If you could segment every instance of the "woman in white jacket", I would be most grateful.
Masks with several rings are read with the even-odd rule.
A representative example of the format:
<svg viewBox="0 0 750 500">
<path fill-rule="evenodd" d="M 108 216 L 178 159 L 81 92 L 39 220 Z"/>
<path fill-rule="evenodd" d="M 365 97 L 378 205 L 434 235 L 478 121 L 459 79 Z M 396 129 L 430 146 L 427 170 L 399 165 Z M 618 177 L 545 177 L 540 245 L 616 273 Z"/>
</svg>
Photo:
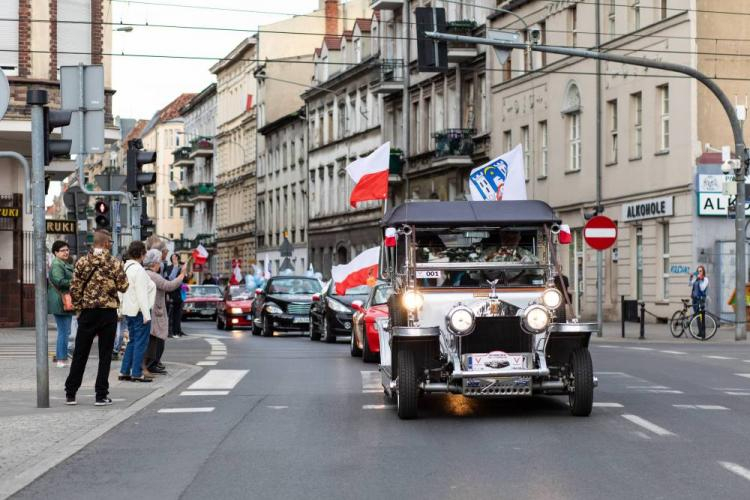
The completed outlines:
<svg viewBox="0 0 750 500">
<path fill-rule="evenodd" d="M 121 312 L 125 317 L 128 326 L 129 340 L 123 359 L 120 371 L 119 380 L 130 380 L 138 382 L 152 382 L 151 378 L 144 376 L 142 367 L 144 355 L 149 341 L 151 325 L 151 309 L 154 305 L 156 293 L 156 287 L 142 266 L 142 262 L 146 253 L 145 245 L 139 241 L 134 241 L 129 246 L 127 253 L 127 259 L 124 265 L 124 269 L 130 286 L 124 294 L 120 294 Z"/>
</svg>

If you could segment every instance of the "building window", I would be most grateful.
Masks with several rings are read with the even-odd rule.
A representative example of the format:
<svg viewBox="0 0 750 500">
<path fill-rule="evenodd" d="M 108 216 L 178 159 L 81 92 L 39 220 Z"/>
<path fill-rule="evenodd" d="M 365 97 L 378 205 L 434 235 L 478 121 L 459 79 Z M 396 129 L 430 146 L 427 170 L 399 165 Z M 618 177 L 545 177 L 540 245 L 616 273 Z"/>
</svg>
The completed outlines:
<svg viewBox="0 0 750 500">
<path fill-rule="evenodd" d="M 540 153 L 540 168 L 539 177 L 542 178 L 546 177 L 548 172 L 548 131 L 547 120 L 539 122 Z"/>
<path fill-rule="evenodd" d="M 530 173 L 533 169 L 532 168 L 532 153 L 531 139 L 528 126 L 522 126 L 521 131 L 523 148 L 524 164 L 524 173 L 526 181 L 530 178 Z"/>
<path fill-rule="evenodd" d="M 660 120 L 660 141 L 659 139 L 660 147 L 660 151 L 665 152 L 669 150 L 670 144 L 670 137 L 669 102 L 669 88 L 667 84 L 657 87 L 659 100 Z"/>
<path fill-rule="evenodd" d="M 576 5 L 568 9 L 567 29 L 568 33 L 568 45 L 573 47 L 577 46 L 577 30 L 578 26 L 577 19 L 577 10 Z"/>
<path fill-rule="evenodd" d="M 638 30 L 641 26 L 641 21 L 640 0 L 633 0 L 632 6 L 633 26 L 633 30 Z"/>
<path fill-rule="evenodd" d="M 639 91 L 638 93 L 631 94 L 631 116 L 632 132 L 631 155 L 631 159 L 640 159 L 642 156 L 642 95 Z"/>
<path fill-rule="evenodd" d="M 423 101 L 423 111 L 424 115 L 421 141 L 425 150 L 434 150 L 434 140 L 431 133 L 434 131 L 432 99 L 428 97 Z"/>
<path fill-rule="evenodd" d="M 608 32 L 610 39 L 615 37 L 616 31 L 616 4 L 615 0 L 609 0 L 608 13 Z"/>
<path fill-rule="evenodd" d="M 607 108 L 609 129 L 609 133 L 608 140 L 609 138 L 608 151 L 608 163 L 612 164 L 617 163 L 618 143 L 618 134 L 617 127 L 618 119 L 617 100 L 615 99 L 607 102 Z"/>
<path fill-rule="evenodd" d="M 19 1 L 7 1 L 5 2 L 0 2 L 0 17 L 9 20 L 5 21 L 0 21 L 0 67 L 5 68 L 6 74 L 17 75 L 18 63 L 18 52 L 19 42 L 18 38 L 19 28 L 19 24 L 18 20 L 19 14 Z M 7 70 L 13 68 L 12 73 Z"/>
<path fill-rule="evenodd" d="M 579 171 L 581 167 L 581 137 L 580 120 L 581 116 L 580 111 L 576 111 L 567 115 L 569 134 L 569 171 Z"/>
<path fill-rule="evenodd" d="M 503 134 L 503 138 L 504 152 L 507 152 L 511 150 L 513 146 L 512 143 L 512 134 L 511 130 L 506 130 Z"/>
<path fill-rule="evenodd" d="M 662 263 L 662 299 L 669 299 L 670 255 L 670 242 L 669 223 L 661 223 L 662 239 L 662 253 L 661 257 Z"/>
</svg>

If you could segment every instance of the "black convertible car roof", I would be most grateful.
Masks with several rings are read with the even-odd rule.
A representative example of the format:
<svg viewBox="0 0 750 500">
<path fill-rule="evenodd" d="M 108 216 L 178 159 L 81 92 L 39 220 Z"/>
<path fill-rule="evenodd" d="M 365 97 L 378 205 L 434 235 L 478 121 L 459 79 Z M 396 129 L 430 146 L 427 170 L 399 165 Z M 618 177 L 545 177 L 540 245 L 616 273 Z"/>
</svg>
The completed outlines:
<svg viewBox="0 0 750 500">
<path fill-rule="evenodd" d="M 382 227 L 406 224 L 425 227 L 436 226 L 450 227 L 469 226 L 494 226 L 559 223 L 560 221 L 550 206 L 544 202 L 536 200 L 511 200 L 506 201 L 493 201 L 407 202 L 389 210 L 381 221 Z"/>
</svg>

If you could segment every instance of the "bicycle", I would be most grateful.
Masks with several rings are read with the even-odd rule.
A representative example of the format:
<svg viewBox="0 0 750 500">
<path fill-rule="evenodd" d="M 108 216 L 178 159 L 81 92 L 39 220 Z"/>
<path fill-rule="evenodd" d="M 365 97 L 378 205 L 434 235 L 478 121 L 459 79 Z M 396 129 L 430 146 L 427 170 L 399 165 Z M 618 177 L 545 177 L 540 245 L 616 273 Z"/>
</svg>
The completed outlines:
<svg viewBox="0 0 750 500">
<path fill-rule="evenodd" d="M 689 299 L 681 299 L 683 307 L 672 315 L 669 325 L 671 334 L 676 338 L 681 337 L 686 329 L 694 339 L 703 341 L 711 339 L 715 334 L 718 329 L 719 319 L 711 313 L 705 310 L 705 302 L 700 302 L 698 313 L 688 313 L 692 305 Z"/>
</svg>

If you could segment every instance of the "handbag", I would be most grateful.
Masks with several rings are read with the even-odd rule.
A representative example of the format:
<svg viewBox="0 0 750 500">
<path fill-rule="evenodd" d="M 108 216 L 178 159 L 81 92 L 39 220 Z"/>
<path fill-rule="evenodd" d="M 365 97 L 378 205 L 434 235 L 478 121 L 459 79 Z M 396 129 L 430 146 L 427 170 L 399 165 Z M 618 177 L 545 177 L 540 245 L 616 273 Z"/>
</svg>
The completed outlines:
<svg viewBox="0 0 750 500">
<path fill-rule="evenodd" d="M 67 292 L 61 292 L 57 286 L 50 280 L 49 281 L 50 283 L 60 296 L 62 301 L 63 309 L 65 311 L 73 311 L 74 309 L 71 293 Z"/>
</svg>

